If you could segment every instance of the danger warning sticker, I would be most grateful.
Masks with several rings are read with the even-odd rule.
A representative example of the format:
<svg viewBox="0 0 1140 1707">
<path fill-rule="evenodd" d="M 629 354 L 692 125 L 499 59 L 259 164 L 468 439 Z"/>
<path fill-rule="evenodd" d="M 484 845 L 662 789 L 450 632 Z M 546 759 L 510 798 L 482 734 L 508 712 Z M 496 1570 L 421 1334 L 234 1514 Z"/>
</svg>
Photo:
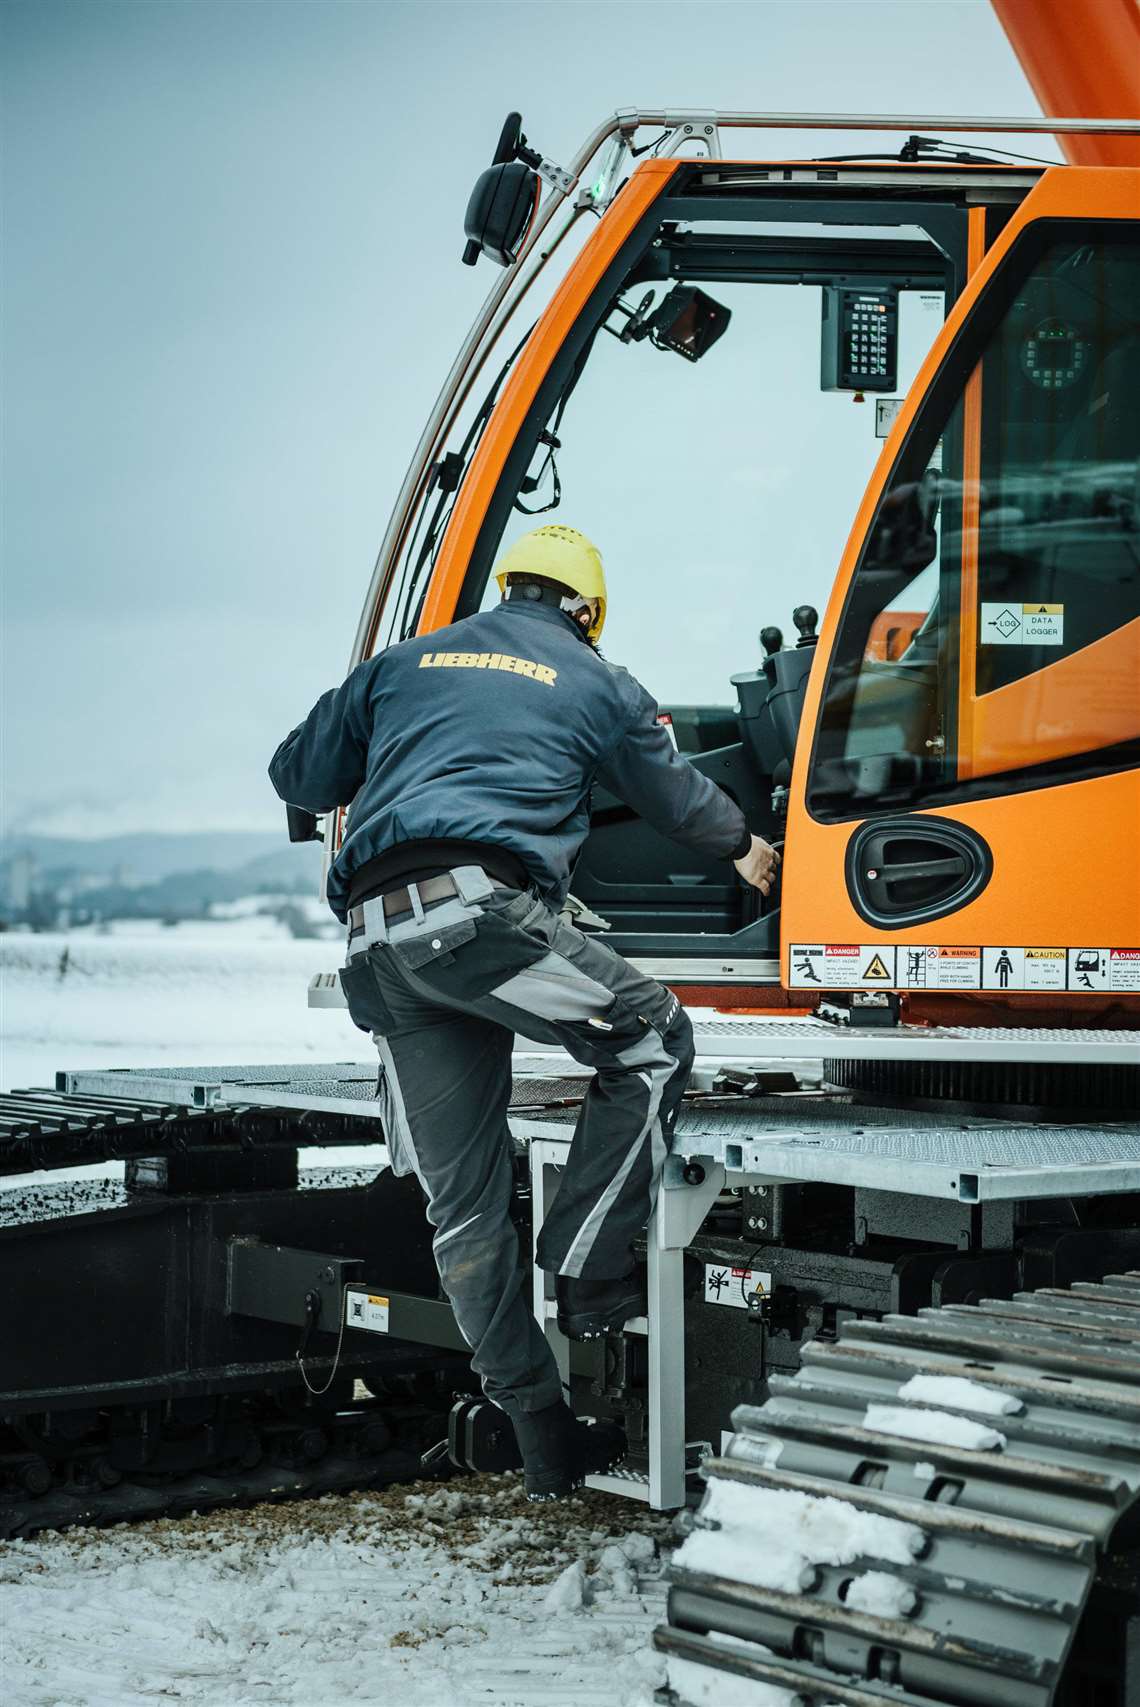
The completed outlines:
<svg viewBox="0 0 1140 1707">
<path fill-rule="evenodd" d="M 1126 993 L 1140 991 L 1140 948 L 1090 948 L 1069 949 L 1068 954 L 1069 990 L 1074 991 L 1108 991 Z"/>
<path fill-rule="evenodd" d="M 1114 991 L 1127 992 L 1140 991 L 1140 949 L 1111 949 L 1110 954 L 1110 989 Z"/>
<path fill-rule="evenodd" d="M 845 989 L 862 988 L 891 988 L 895 980 L 895 948 L 891 946 L 836 944 L 792 944 L 790 956 L 790 984 L 794 987 Z"/>
<path fill-rule="evenodd" d="M 978 637 L 979 645 L 1036 645 L 1061 646 L 1064 639 L 1064 604 L 1042 602 L 1017 603 L 982 602 Z"/>
<path fill-rule="evenodd" d="M 382 1295 L 376 1295 L 348 1288 L 345 1294 L 345 1324 L 350 1327 L 387 1334 L 389 1330 L 389 1297 Z"/>
<path fill-rule="evenodd" d="M 767 1272 L 732 1266 L 728 1263 L 705 1263 L 704 1302 L 746 1309 L 750 1295 L 768 1296 L 772 1287 L 772 1274 Z"/>
</svg>

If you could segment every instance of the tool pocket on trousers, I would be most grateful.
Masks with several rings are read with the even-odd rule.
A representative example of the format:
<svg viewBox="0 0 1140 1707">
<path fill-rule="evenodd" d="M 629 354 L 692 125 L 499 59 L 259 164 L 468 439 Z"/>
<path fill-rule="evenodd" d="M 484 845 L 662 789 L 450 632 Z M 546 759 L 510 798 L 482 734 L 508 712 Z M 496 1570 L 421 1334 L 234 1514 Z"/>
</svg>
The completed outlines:
<svg viewBox="0 0 1140 1707">
<path fill-rule="evenodd" d="M 369 952 L 355 956 L 349 964 L 340 970 L 338 975 L 352 1022 L 360 1029 L 371 1034 L 387 1035 L 394 1027 L 393 1018 L 382 996 L 378 977 Z"/>
<path fill-rule="evenodd" d="M 495 905 L 496 898 L 492 898 L 490 906 L 485 904 L 485 912 L 507 922 L 517 928 L 525 931 L 532 928 L 551 912 L 548 906 L 533 890 L 526 890 L 514 895 L 505 904 Z"/>
<path fill-rule="evenodd" d="M 409 970 L 420 971 L 432 964 L 445 965 L 453 961 L 456 949 L 476 937 L 476 922 L 468 917 L 433 931 L 429 929 L 421 933 L 390 944 L 391 950 Z"/>
</svg>

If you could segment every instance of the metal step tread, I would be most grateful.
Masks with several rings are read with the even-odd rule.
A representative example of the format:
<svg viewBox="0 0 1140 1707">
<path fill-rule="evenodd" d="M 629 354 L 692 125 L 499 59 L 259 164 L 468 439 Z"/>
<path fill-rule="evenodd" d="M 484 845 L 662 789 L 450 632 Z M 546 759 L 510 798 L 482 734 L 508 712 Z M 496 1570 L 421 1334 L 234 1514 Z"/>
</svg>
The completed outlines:
<svg viewBox="0 0 1140 1707">
<path fill-rule="evenodd" d="M 943 1198 L 970 1204 L 1015 1199 L 1074 1197 L 1099 1192 L 1140 1190 L 1140 1123 L 1036 1126 L 861 1106 L 816 1093 L 739 1099 L 738 1105 L 705 1106 L 700 1100 L 684 1103 L 676 1121 L 674 1152 L 684 1158 L 718 1163 L 730 1174 L 767 1182 L 817 1182 Z M 567 1111 L 512 1114 L 512 1128 L 519 1137 L 570 1141 L 573 1114 Z M 1126 1295 L 1140 1305 L 1140 1291 Z"/>
<path fill-rule="evenodd" d="M 849 1324 L 834 1344 L 808 1347 L 803 1369 L 762 1406 L 738 1406 L 723 1458 L 706 1463 L 707 1489 L 692 1532 L 675 1559 L 668 1625 L 656 1637 L 659 1649 L 704 1670 L 710 1700 L 719 1672 L 800 1691 L 807 1699 L 864 1707 L 890 1699 L 928 1707 L 1050 1707 L 1064 1672 L 1073 1636 L 1095 1577 L 1097 1559 L 1140 1500 L 1140 1416 L 1110 1401 L 1136 1397 L 1125 1376 L 1053 1385 L 988 1340 L 970 1356 L 966 1310 L 928 1312 L 908 1325 L 930 1335 L 934 1348 L 925 1358 L 904 1333 L 908 1318 Z M 822 1562 L 812 1544 L 812 1515 L 821 1500 L 836 1500 L 850 1511 L 845 1553 L 835 1546 Z M 1058 1407 L 1077 1398 L 1087 1428 L 1074 1418 L 1071 1463 L 1059 1463 L 1035 1437 L 1056 1430 Z M 971 1379 L 982 1394 L 935 1382 L 908 1400 L 898 1392 L 917 1373 Z M 802 1535 L 803 1570 L 797 1583 L 780 1576 L 774 1561 Z M 895 1577 L 899 1586 L 879 1599 L 849 1590 L 868 1572 Z M 968 1341 L 961 1361 L 949 1361 L 940 1350 L 944 1328 Z M 814 1522 L 832 1538 L 845 1528 L 818 1513 Z M 683 1668 L 665 1702 L 685 1701 Z M 994 1411 L 992 1394 L 1019 1406 L 1015 1414 Z M 891 1408 L 859 1416 L 860 1393 L 867 1404 Z M 1098 1402 L 1107 1401 L 1102 1439 L 1098 1432 Z M 884 1518 L 908 1529 L 875 1532 Z"/>
</svg>

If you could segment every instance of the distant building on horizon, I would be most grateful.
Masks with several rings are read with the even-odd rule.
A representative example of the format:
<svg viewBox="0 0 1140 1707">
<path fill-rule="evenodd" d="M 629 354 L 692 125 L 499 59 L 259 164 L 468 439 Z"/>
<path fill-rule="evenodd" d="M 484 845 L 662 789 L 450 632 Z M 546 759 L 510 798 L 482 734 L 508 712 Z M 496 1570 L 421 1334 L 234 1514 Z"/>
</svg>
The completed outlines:
<svg viewBox="0 0 1140 1707">
<path fill-rule="evenodd" d="M 37 885 L 39 874 L 38 862 L 33 854 L 25 851 L 16 853 L 9 863 L 7 870 L 7 904 L 13 912 L 22 914 L 27 912 Z"/>
</svg>

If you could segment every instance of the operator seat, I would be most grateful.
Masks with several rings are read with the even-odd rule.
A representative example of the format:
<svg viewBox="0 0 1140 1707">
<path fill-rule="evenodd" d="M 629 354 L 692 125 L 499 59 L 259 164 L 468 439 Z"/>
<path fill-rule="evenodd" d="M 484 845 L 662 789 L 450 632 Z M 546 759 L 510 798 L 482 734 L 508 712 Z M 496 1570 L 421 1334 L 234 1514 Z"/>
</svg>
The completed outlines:
<svg viewBox="0 0 1140 1707">
<path fill-rule="evenodd" d="M 817 639 L 818 613 L 813 607 L 804 605 L 793 611 L 793 620 L 799 636 L 794 648 L 784 649 L 781 629 L 767 626 L 759 635 L 765 656 L 760 670 L 732 676 L 731 683 L 737 690 L 742 741 L 760 772 L 779 781 L 775 774 L 782 765 L 784 776 L 790 772 L 811 664 Z"/>
</svg>

